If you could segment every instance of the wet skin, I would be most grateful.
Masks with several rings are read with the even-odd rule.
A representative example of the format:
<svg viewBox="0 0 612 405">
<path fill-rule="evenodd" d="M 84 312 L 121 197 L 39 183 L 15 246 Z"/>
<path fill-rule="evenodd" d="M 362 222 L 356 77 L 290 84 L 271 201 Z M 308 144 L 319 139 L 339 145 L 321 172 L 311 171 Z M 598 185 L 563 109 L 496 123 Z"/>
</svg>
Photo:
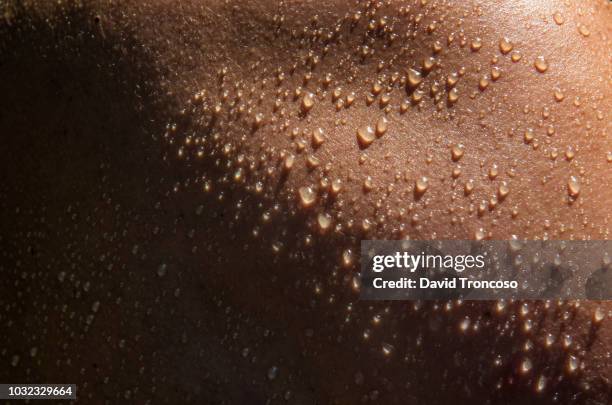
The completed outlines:
<svg viewBox="0 0 612 405">
<path fill-rule="evenodd" d="M 338 2 L 254 3 L 130 1 L 112 5 L 102 1 L 63 5 L 4 3 L 0 32 L 0 166 L 0 225 L 0 319 L 6 336 L 0 342 L 0 382 L 75 382 L 82 402 L 93 403 L 310 403 L 608 403 L 612 394 L 610 303 L 602 302 L 371 303 L 359 301 L 355 266 L 359 239 L 374 238 L 609 239 L 612 190 L 610 7 L 605 1 L 567 5 L 562 2 L 390 2 L 379 5 Z"/>
</svg>

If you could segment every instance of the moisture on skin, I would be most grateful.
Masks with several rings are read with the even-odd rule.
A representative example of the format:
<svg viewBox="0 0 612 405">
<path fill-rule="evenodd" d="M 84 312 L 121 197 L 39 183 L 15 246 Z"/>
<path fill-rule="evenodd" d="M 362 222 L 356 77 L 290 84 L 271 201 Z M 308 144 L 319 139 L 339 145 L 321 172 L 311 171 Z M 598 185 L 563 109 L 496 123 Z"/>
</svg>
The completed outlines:
<svg viewBox="0 0 612 405">
<path fill-rule="evenodd" d="M 612 15 L 608 2 L 406 1 L 354 2 L 187 1 L 177 4 L 161 1 L 9 2 L 1 5 L 0 60 L 1 92 L 2 171 L 8 174 L 0 192 L 2 213 L 0 321 L 10 330 L 0 344 L 0 381 L 77 382 L 80 395 L 96 403 L 156 398 L 150 402 L 273 403 L 474 403 L 606 403 L 611 394 L 612 305 L 605 302 L 425 302 L 375 303 L 359 301 L 358 254 L 361 239 L 609 239 L 612 195 L 611 85 Z"/>
</svg>

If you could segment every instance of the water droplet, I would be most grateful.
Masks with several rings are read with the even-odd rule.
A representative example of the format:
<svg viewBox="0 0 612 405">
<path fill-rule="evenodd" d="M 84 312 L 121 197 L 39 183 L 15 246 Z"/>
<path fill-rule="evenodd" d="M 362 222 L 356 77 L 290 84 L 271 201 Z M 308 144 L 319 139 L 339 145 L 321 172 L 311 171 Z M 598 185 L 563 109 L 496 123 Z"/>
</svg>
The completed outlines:
<svg viewBox="0 0 612 405">
<path fill-rule="evenodd" d="M 164 263 L 163 263 L 159 265 L 157 269 L 157 274 L 159 277 L 163 277 L 166 274 L 167 270 L 167 265 Z"/>
<path fill-rule="evenodd" d="M 389 356 L 393 353 L 394 349 L 394 348 L 391 344 L 387 343 L 383 343 L 382 346 L 382 351 L 385 356 Z"/>
<path fill-rule="evenodd" d="M 362 148 L 366 148 L 367 147 L 376 139 L 374 131 L 371 126 L 362 126 L 364 127 L 360 127 L 357 131 L 357 137 L 358 141 Z"/>
<path fill-rule="evenodd" d="M 590 30 L 585 25 L 581 24 L 578 25 L 578 30 L 581 35 L 585 37 L 589 37 L 590 35 Z"/>
<path fill-rule="evenodd" d="M 373 184 L 373 180 L 371 176 L 366 176 L 365 180 L 364 178 L 363 187 L 364 191 L 368 192 L 372 190 L 374 186 Z"/>
<path fill-rule="evenodd" d="M 503 54 L 508 54 L 513 49 L 513 45 L 508 38 L 505 37 L 500 40 L 499 45 L 500 50 L 502 53 Z"/>
<path fill-rule="evenodd" d="M 380 117 L 377 121 L 376 126 L 376 131 L 375 131 L 377 136 L 380 137 L 386 133 L 387 129 L 388 120 L 384 117 Z"/>
<path fill-rule="evenodd" d="M 474 188 L 474 181 L 470 179 L 470 180 L 467 181 L 464 186 L 464 191 L 465 195 L 470 195 Z"/>
<path fill-rule="evenodd" d="M 575 372 L 578 367 L 579 363 L 577 357 L 573 355 L 571 355 L 568 357 L 567 368 L 570 373 L 571 373 Z"/>
<path fill-rule="evenodd" d="M 510 190 L 508 185 L 506 182 L 502 182 L 499 186 L 498 191 L 498 195 L 501 201 L 502 200 L 509 194 Z"/>
<path fill-rule="evenodd" d="M 477 51 L 481 49 L 482 45 L 482 41 L 481 39 L 477 37 L 472 41 L 471 46 L 472 51 Z"/>
<path fill-rule="evenodd" d="M 501 69 L 498 67 L 496 66 L 491 69 L 491 79 L 494 81 L 498 80 L 501 76 Z"/>
<path fill-rule="evenodd" d="M 450 87 L 454 87 L 457 83 L 459 79 L 459 73 L 455 72 L 453 72 L 449 74 L 447 78 L 447 86 Z"/>
<path fill-rule="evenodd" d="M 479 89 L 481 90 L 485 90 L 489 85 L 489 81 L 487 77 L 488 76 L 482 76 L 479 81 Z"/>
<path fill-rule="evenodd" d="M 311 92 L 306 92 L 306 93 L 302 98 L 301 107 L 303 112 L 307 112 L 311 110 L 314 105 L 314 96 Z"/>
<path fill-rule="evenodd" d="M 475 240 L 479 241 L 484 239 L 486 236 L 486 234 L 483 228 L 479 228 L 474 234 Z"/>
<path fill-rule="evenodd" d="M 353 254 L 351 249 L 347 249 L 343 251 L 342 256 L 342 262 L 343 266 L 348 268 L 348 267 L 352 266 L 353 260 Z"/>
<path fill-rule="evenodd" d="M 567 185 L 568 193 L 571 197 L 576 198 L 579 196 L 581 190 L 581 186 L 579 181 L 577 177 L 573 176 L 571 176 L 568 181 Z"/>
<path fill-rule="evenodd" d="M 341 191 L 342 187 L 342 181 L 339 179 L 334 179 L 331 183 L 331 191 L 333 194 L 337 194 Z"/>
<path fill-rule="evenodd" d="M 315 203 L 316 199 L 316 194 L 311 186 L 305 186 L 304 187 L 300 187 L 298 191 L 300 201 L 303 207 L 308 208 L 306 207 L 310 207 Z"/>
<path fill-rule="evenodd" d="M 593 316 L 593 320 L 595 323 L 599 323 L 605 318 L 605 314 L 602 308 L 601 307 L 597 307 L 594 312 Z"/>
<path fill-rule="evenodd" d="M 363 374 L 361 372 L 357 372 L 354 377 L 354 381 L 356 385 L 360 385 L 363 384 L 364 380 L 365 379 Z"/>
<path fill-rule="evenodd" d="M 326 231 L 331 225 L 331 223 L 332 219 L 330 215 L 326 213 L 320 213 L 317 218 L 317 220 L 319 227 L 322 231 Z"/>
<path fill-rule="evenodd" d="M 565 22 L 565 18 L 558 12 L 555 12 L 553 15 L 553 19 L 557 25 L 561 25 Z"/>
<path fill-rule="evenodd" d="M 436 63 L 436 59 L 435 58 L 430 56 L 424 59 L 422 65 L 423 69 L 425 72 L 429 72 L 432 70 Z"/>
<path fill-rule="evenodd" d="M 319 160 L 316 156 L 312 155 L 309 155 L 306 161 L 306 164 L 308 168 L 312 170 L 320 165 L 320 161 Z"/>
<path fill-rule="evenodd" d="M 470 319 L 467 317 L 466 317 L 460 322 L 459 327 L 459 329 L 463 332 L 467 331 L 470 325 Z"/>
<path fill-rule="evenodd" d="M 534 62 L 534 66 L 538 72 L 542 73 L 546 72 L 548 68 L 548 64 L 544 57 L 542 56 L 538 56 Z"/>
<path fill-rule="evenodd" d="M 407 81 L 408 85 L 412 88 L 416 88 L 422 81 L 422 77 L 421 73 L 414 69 L 410 68 L 407 72 Z"/>
<path fill-rule="evenodd" d="M 261 127 L 264 123 L 265 119 L 265 117 L 263 113 L 257 113 L 255 116 L 254 122 L 254 126 L 257 128 Z"/>
<path fill-rule="evenodd" d="M 542 374 L 538 379 L 536 383 L 536 387 L 535 388 L 537 392 L 543 392 L 546 386 L 546 379 Z"/>
<path fill-rule="evenodd" d="M 313 131 L 312 136 L 312 143 L 315 148 L 317 148 L 323 144 L 325 139 L 324 136 L 323 130 L 322 128 L 318 128 Z"/>
<path fill-rule="evenodd" d="M 461 144 L 457 144 L 452 146 L 451 151 L 452 160 L 454 161 L 458 161 L 459 160 L 463 157 L 464 153 L 464 146 Z"/>
<path fill-rule="evenodd" d="M 288 171 L 291 170 L 294 164 L 295 160 L 295 156 L 292 154 L 287 154 L 284 159 L 283 165 L 284 169 Z"/>
<path fill-rule="evenodd" d="M 499 172 L 497 164 L 493 164 L 489 170 L 488 175 L 488 177 L 492 180 L 493 180 L 497 177 Z"/>
<path fill-rule="evenodd" d="M 429 184 L 428 178 L 424 176 L 423 176 L 419 178 L 418 178 L 415 183 L 415 192 L 418 196 L 423 194 L 427 191 Z"/>
<path fill-rule="evenodd" d="M 458 91 L 456 88 L 452 88 L 448 93 L 448 99 L 449 103 L 454 103 L 458 100 L 459 96 Z"/>
<path fill-rule="evenodd" d="M 279 370 L 278 371 L 278 367 L 274 366 L 270 368 L 267 373 L 267 376 L 269 380 L 273 380 L 277 378 Z"/>
<path fill-rule="evenodd" d="M 530 372 L 533 366 L 533 365 L 530 359 L 529 358 L 525 358 L 522 362 L 520 368 L 521 373 L 526 374 Z"/>
</svg>

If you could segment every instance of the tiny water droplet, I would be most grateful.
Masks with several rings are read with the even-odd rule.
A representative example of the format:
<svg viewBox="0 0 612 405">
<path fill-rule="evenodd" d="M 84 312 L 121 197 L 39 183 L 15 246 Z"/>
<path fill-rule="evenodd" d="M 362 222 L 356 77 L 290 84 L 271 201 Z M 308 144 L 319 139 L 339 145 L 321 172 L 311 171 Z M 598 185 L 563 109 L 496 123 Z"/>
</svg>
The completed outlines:
<svg viewBox="0 0 612 405">
<path fill-rule="evenodd" d="M 429 181 L 427 177 L 423 176 L 419 178 L 418 178 L 415 183 L 415 191 L 417 195 L 421 195 L 425 193 L 427 190 L 429 185 Z"/>
<path fill-rule="evenodd" d="M 365 148 L 372 144 L 376 137 L 375 136 L 374 130 L 369 126 L 363 126 L 365 127 L 360 127 L 357 131 L 357 137 L 358 141 L 361 146 L 361 147 Z"/>
<path fill-rule="evenodd" d="M 302 98 L 301 107 L 303 111 L 303 112 L 307 112 L 311 110 L 314 105 L 314 97 L 312 93 L 308 92 L 306 92 L 306 93 Z"/>
<path fill-rule="evenodd" d="M 461 159 L 463 157 L 464 153 L 464 146 L 461 144 L 456 144 L 452 146 L 451 150 L 451 154 L 453 161 L 457 161 Z"/>
<path fill-rule="evenodd" d="M 166 274 L 167 270 L 167 265 L 164 263 L 163 263 L 159 265 L 157 269 L 157 274 L 159 277 L 163 277 Z"/>
<path fill-rule="evenodd" d="M 544 57 L 542 56 L 538 56 L 534 62 L 534 66 L 538 72 L 543 73 L 547 71 L 548 69 L 548 64 Z"/>
<path fill-rule="evenodd" d="M 577 177 L 573 176 L 571 176 L 568 181 L 567 186 L 568 192 L 571 197 L 575 198 L 579 196 L 581 190 L 581 186 L 579 181 Z"/>
<path fill-rule="evenodd" d="M 386 133 L 387 129 L 388 120 L 384 117 L 380 117 L 377 121 L 376 126 L 376 134 L 379 138 L 380 137 Z"/>
<path fill-rule="evenodd" d="M 521 373 L 526 374 L 530 372 L 533 366 L 531 360 L 528 358 L 526 358 L 522 361 L 520 369 Z"/>
<path fill-rule="evenodd" d="M 408 85 L 412 88 L 416 88 L 421 82 L 422 81 L 422 77 L 421 73 L 414 69 L 410 68 L 407 72 L 407 81 Z"/>
<path fill-rule="evenodd" d="M 500 51 L 504 54 L 506 54 L 513 50 L 513 45 L 508 38 L 505 37 L 500 40 L 499 45 Z"/>
<path fill-rule="evenodd" d="M 300 201 L 302 205 L 302 206 L 306 208 L 311 206 L 315 203 L 316 199 L 316 194 L 311 186 L 305 186 L 304 187 L 300 187 L 298 191 Z"/>
</svg>

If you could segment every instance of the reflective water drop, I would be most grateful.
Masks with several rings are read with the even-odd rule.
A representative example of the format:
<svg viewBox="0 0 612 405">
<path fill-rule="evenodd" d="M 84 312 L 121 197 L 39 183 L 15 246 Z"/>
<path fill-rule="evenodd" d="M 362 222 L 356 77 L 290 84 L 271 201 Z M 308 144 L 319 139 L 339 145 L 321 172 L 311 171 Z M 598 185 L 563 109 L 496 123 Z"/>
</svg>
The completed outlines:
<svg viewBox="0 0 612 405">
<path fill-rule="evenodd" d="M 481 90 L 485 90 L 489 85 L 489 81 L 487 77 L 488 76 L 482 76 L 479 81 L 479 89 Z"/>
<path fill-rule="evenodd" d="M 585 25 L 581 24 L 578 25 L 578 30 L 581 35 L 585 37 L 591 36 L 590 35 L 590 30 Z"/>
<path fill-rule="evenodd" d="M 384 117 L 380 117 L 377 121 L 376 126 L 376 131 L 375 131 L 377 136 L 380 137 L 386 133 L 387 129 L 388 120 Z"/>
<path fill-rule="evenodd" d="M 382 347 L 382 351 L 385 356 L 389 356 L 393 353 L 394 349 L 394 348 L 391 344 L 385 343 L 383 343 Z"/>
<path fill-rule="evenodd" d="M 422 81 L 422 77 L 421 73 L 414 69 L 410 68 L 407 72 L 407 82 L 410 87 L 413 88 L 417 87 Z"/>
<path fill-rule="evenodd" d="M 508 38 L 505 37 L 500 40 L 499 45 L 500 51 L 504 54 L 506 54 L 513 50 L 513 45 Z"/>
<path fill-rule="evenodd" d="M 501 69 L 498 67 L 496 66 L 491 69 L 491 79 L 494 81 L 498 80 L 501 76 Z"/>
<path fill-rule="evenodd" d="M 417 195 L 421 195 L 425 193 L 427 190 L 429 185 L 429 181 L 427 177 L 423 176 L 419 178 L 418 178 L 415 183 L 415 192 Z"/>
<path fill-rule="evenodd" d="M 571 197 L 575 198 L 579 196 L 581 190 L 581 186 L 579 181 L 577 177 L 573 176 L 571 176 L 568 181 L 567 186 L 568 192 Z"/>
<path fill-rule="evenodd" d="M 159 277 L 163 277 L 166 274 L 167 270 L 167 265 L 164 263 L 163 263 L 159 265 L 157 269 L 157 274 Z"/>
<path fill-rule="evenodd" d="M 605 315 L 605 314 L 602 308 L 601 307 L 597 307 L 594 312 L 593 316 L 593 320 L 595 323 L 599 323 L 604 319 Z"/>
<path fill-rule="evenodd" d="M 298 191 L 300 201 L 303 207 L 309 207 L 313 205 L 315 203 L 316 199 L 316 194 L 312 188 L 313 187 L 307 186 L 303 186 L 305 187 L 300 187 Z"/>
<path fill-rule="evenodd" d="M 546 72 L 548 68 L 548 64 L 544 57 L 542 56 L 538 56 L 534 62 L 534 66 L 538 72 L 542 73 Z"/>
<path fill-rule="evenodd" d="M 312 143 L 315 148 L 321 146 L 324 142 L 325 138 L 324 137 L 323 130 L 322 128 L 318 128 L 313 131 L 312 136 Z"/>
<path fill-rule="evenodd" d="M 458 161 L 459 160 L 463 157 L 464 153 L 464 146 L 461 144 L 457 144 L 452 146 L 451 151 L 452 160 L 454 161 Z"/>
<path fill-rule="evenodd" d="M 448 93 L 448 99 L 449 103 L 454 103 L 458 100 L 459 96 L 458 90 L 456 88 L 452 88 Z"/>
<path fill-rule="evenodd" d="M 283 164 L 284 169 L 288 171 L 291 170 L 294 164 L 295 160 L 295 156 L 293 154 L 289 154 L 285 156 Z"/>
<path fill-rule="evenodd" d="M 520 368 L 521 373 L 526 374 L 530 372 L 533 366 L 533 365 L 530 359 L 529 358 L 525 358 L 522 362 Z"/>
<path fill-rule="evenodd" d="M 470 195 L 474 188 L 474 181 L 470 179 L 470 180 L 467 181 L 464 186 L 464 191 L 465 195 Z"/>
<path fill-rule="evenodd" d="M 481 39 L 477 37 L 472 42 L 470 48 L 471 46 L 472 51 L 477 51 L 481 49 L 482 45 L 482 41 Z"/>
<path fill-rule="evenodd" d="M 486 234 L 483 228 L 479 228 L 475 233 L 474 236 L 475 240 L 479 241 L 484 239 L 486 236 Z"/>
<path fill-rule="evenodd" d="M 498 195 L 500 199 L 501 200 L 502 200 L 509 194 L 510 190 L 508 185 L 506 182 L 502 182 L 499 186 L 498 191 Z"/>
<path fill-rule="evenodd" d="M 365 127 L 360 127 L 357 131 L 357 138 L 360 145 L 364 148 L 368 147 L 372 142 L 376 139 L 374 131 L 371 126 L 363 126 Z"/>
<path fill-rule="evenodd" d="M 334 179 L 331 184 L 331 191 L 333 194 L 337 194 L 341 191 L 342 187 L 342 181 L 339 179 Z"/>
<path fill-rule="evenodd" d="M 555 12 L 553 15 L 553 19 L 554 21 L 557 25 L 561 25 L 565 22 L 565 18 L 559 12 Z"/>
<path fill-rule="evenodd" d="M 536 387 L 535 388 L 537 392 L 543 392 L 546 386 L 546 379 L 542 374 L 538 379 L 536 383 Z"/>
<path fill-rule="evenodd" d="M 344 267 L 349 267 L 352 265 L 353 261 L 353 254 L 351 249 L 347 249 L 343 251 L 342 256 L 342 263 Z"/>
<path fill-rule="evenodd" d="M 270 368 L 267 373 L 267 376 L 269 380 L 273 380 L 277 378 L 278 374 L 279 371 L 277 366 L 274 366 Z"/>
<path fill-rule="evenodd" d="M 323 231 L 327 230 L 331 225 L 331 223 L 332 219 L 330 215 L 326 213 L 320 213 L 317 218 L 317 221 L 320 229 Z"/>
<path fill-rule="evenodd" d="M 301 107 L 303 112 L 307 112 L 311 110 L 311 109 L 314 105 L 314 97 L 312 93 L 308 92 L 306 92 L 306 93 L 302 98 Z"/>
</svg>

